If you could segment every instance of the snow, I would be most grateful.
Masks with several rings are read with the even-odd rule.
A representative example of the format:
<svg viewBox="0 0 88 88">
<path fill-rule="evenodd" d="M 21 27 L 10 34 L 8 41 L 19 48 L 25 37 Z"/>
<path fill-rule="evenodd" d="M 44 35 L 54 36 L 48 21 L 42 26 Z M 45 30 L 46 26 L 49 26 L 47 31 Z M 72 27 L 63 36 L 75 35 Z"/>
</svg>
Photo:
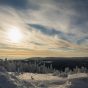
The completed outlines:
<svg viewBox="0 0 88 88">
<path fill-rule="evenodd" d="M 79 78 L 88 77 L 88 75 L 85 73 L 78 73 L 76 74 L 68 75 L 68 79 L 74 79 Z"/>
<path fill-rule="evenodd" d="M 29 73 L 23 73 L 25 74 L 20 74 L 18 77 L 19 79 L 28 81 L 33 79 L 31 79 L 32 76 L 34 80 L 37 81 L 46 81 L 49 80 L 47 81 L 52 80 L 60 80 L 61 79 L 62 81 L 62 78 L 56 77 L 58 76 L 54 76 L 51 74 L 39 74 L 35 73 L 37 74 Z"/>
<path fill-rule="evenodd" d="M 27 84 L 27 83 L 23 81 L 18 79 L 17 77 L 10 73 L 10 74 L 6 72 L 0 72 L 0 88 L 34 88 L 36 87 L 32 87 L 34 86 L 30 83 Z"/>
<path fill-rule="evenodd" d="M 88 77 L 86 78 L 78 78 L 69 80 L 71 81 L 71 85 L 70 88 L 88 88 Z"/>
<path fill-rule="evenodd" d="M 52 74 L 40 74 L 28 73 L 18 74 L 20 75 L 10 72 L 11 73 L 4 72 L 0 72 L 0 88 L 88 88 L 88 75 L 85 73 L 79 73 L 70 75 L 66 78 L 62 78 L 57 76 L 53 76 Z M 32 78 L 33 76 L 33 80 Z"/>
<path fill-rule="evenodd" d="M 47 85 L 47 88 L 88 88 L 88 81 L 87 77 L 88 79 L 88 75 L 85 73 L 79 73 L 70 75 L 69 74 L 67 78 L 63 78 L 55 76 L 54 76 L 51 74 L 37 74 L 29 73 L 25 73 L 18 76 L 18 78 L 22 80 L 30 81 L 31 80 L 31 81 L 34 85 L 37 81 L 38 83 L 37 84 L 39 84 L 40 82 L 40 84 L 43 83 L 41 84 Z M 82 79 L 86 80 L 87 78 L 87 81 L 85 82 L 82 80 L 80 79 Z M 31 79 L 31 75 L 32 77 L 33 75 L 34 80 Z M 80 84 L 81 86 L 82 87 L 79 86 Z"/>
</svg>

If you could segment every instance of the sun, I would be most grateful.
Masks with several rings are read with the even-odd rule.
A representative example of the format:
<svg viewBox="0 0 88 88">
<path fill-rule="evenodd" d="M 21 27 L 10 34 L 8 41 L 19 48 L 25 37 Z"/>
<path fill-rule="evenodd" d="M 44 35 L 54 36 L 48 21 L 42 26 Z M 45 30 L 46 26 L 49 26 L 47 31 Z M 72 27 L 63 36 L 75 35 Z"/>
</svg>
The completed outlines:
<svg viewBox="0 0 88 88">
<path fill-rule="evenodd" d="M 22 34 L 19 28 L 17 27 L 11 27 L 8 31 L 8 37 L 9 41 L 13 43 L 17 43 L 21 42 L 22 38 Z"/>
</svg>

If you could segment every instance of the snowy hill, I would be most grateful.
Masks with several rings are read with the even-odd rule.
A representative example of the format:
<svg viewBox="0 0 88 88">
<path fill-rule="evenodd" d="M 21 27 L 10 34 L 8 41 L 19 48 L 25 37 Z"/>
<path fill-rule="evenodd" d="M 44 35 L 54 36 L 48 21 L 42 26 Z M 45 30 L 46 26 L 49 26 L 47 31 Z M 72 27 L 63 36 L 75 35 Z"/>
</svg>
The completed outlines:
<svg viewBox="0 0 88 88">
<path fill-rule="evenodd" d="M 15 78 L 17 77 L 12 74 L 6 73 L 8 72 L 0 72 L 0 88 L 34 88 L 32 84 L 30 83 L 27 84 L 25 81 L 22 81 L 17 78 Z"/>
<path fill-rule="evenodd" d="M 25 73 L 21 74 L 15 73 L 9 72 L 11 73 L 4 72 L 0 72 L 0 88 L 88 88 L 88 78 L 87 74 L 83 73 L 79 73 L 70 75 L 66 78 L 62 78 L 57 76 L 53 76 L 52 74 L 41 74 Z"/>
<path fill-rule="evenodd" d="M 48 87 L 46 88 L 88 88 L 88 77 L 87 79 L 88 75 L 85 73 L 79 73 L 70 75 L 66 78 L 62 78 L 60 77 L 54 76 L 51 74 L 37 74 L 29 73 L 25 73 L 20 75 L 17 77 L 21 80 L 26 80 L 28 82 L 32 82 L 34 85 L 39 86 L 41 84 L 45 85 L 46 86 Z M 31 75 L 34 79 L 32 81 L 31 77 Z M 78 85 L 82 84 L 81 87 Z M 42 88 L 41 86 L 40 88 Z"/>
</svg>

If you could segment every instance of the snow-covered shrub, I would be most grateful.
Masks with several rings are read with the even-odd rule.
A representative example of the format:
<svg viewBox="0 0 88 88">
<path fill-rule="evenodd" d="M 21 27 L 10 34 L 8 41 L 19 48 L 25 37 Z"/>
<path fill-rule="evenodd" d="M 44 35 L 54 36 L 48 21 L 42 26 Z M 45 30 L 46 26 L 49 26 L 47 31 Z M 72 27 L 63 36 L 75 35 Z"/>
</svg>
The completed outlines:
<svg viewBox="0 0 88 88">
<path fill-rule="evenodd" d="M 64 78 L 67 77 L 68 77 L 68 73 L 62 72 L 61 72 L 59 76 Z"/>
<path fill-rule="evenodd" d="M 38 88 L 48 88 L 47 84 L 43 82 L 41 82 L 38 86 Z"/>
<path fill-rule="evenodd" d="M 57 70 L 56 70 L 53 72 L 53 76 L 60 76 L 60 72 Z"/>
<path fill-rule="evenodd" d="M 7 72 L 5 68 L 1 66 L 0 67 L 0 72 Z"/>
</svg>

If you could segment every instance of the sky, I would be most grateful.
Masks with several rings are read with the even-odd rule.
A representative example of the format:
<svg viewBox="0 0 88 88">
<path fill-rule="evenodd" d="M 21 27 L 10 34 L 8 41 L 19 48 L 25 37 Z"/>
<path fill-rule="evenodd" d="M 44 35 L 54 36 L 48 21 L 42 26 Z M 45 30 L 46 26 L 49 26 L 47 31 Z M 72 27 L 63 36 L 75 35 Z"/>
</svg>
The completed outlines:
<svg viewBox="0 0 88 88">
<path fill-rule="evenodd" d="M 0 56 L 6 56 L 4 57 L 10 56 L 14 57 L 18 56 L 25 57 L 36 57 L 38 56 L 45 57 L 82 57 L 80 56 L 84 57 L 88 56 L 88 10 L 87 12 L 88 6 L 88 0 L 0 0 Z"/>
</svg>

